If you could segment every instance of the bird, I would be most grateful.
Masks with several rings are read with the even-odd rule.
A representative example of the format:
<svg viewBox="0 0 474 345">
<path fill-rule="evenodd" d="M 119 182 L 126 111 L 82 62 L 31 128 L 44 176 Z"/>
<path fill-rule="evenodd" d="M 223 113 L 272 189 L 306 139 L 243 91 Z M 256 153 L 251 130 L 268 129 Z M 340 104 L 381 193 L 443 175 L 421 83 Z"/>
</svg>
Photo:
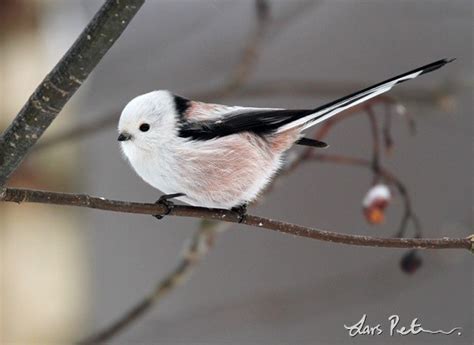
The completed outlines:
<svg viewBox="0 0 474 345">
<path fill-rule="evenodd" d="M 371 86 L 315 108 L 299 109 L 264 108 L 223 105 L 190 100 L 166 90 L 153 91 L 133 98 L 123 109 L 118 124 L 118 139 L 123 154 L 137 174 L 148 184 L 164 193 L 157 202 L 166 206 L 167 215 L 174 206 L 170 199 L 175 199 L 193 206 L 236 210 L 241 218 L 245 216 L 246 206 L 256 199 L 274 177 L 283 164 L 285 153 L 295 144 L 325 148 L 326 143 L 302 136 L 303 131 L 326 120 L 343 111 L 388 91 L 396 85 L 441 68 L 455 59 L 441 59 Z"/>
</svg>

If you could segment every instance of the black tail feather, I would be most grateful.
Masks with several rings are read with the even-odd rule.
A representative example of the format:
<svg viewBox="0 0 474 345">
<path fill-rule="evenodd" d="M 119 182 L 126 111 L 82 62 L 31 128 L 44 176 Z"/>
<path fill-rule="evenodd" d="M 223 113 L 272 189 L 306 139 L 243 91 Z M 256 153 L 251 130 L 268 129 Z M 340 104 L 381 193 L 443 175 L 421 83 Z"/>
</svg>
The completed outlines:
<svg viewBox="0 0 474 345">
<path fill-rule="evenodd" d="M 431 63 L 402 74 L 353 93 L 347 96 L 338 99 L 314 109 L 313 110 L 314 117 L 309 117 L 307 124 L 310 126 L 325 120 L 339 112 L 365 101 L 389 90 L 395 85 L 415 78 L 421 75 L 434 71 L 455 60 L 455 58 L 446 58 Z"/>
<path fill-rule="evenodd" d="M 314 139 L 306 138 L 302 137 L 304 138 L 301 138 L 297 141 L 294 143 L 296 144 L 304 146 L 307 146 L 321 148 L 327 148 L 329 145 L 327 143 Z"/>
</svg>

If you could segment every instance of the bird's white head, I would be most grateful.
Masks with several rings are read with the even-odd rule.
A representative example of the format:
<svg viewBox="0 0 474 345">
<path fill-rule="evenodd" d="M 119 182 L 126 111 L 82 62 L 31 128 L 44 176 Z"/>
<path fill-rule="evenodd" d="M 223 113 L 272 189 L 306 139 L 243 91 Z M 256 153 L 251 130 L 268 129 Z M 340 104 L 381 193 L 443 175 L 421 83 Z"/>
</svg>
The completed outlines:
<svg viewBox="0 0 474 345">
<path fill-rule="evenodd" d="M 159 145 L 167 142 L 175 135 L 176 131 L 177 113 L 173 94 L 165 90 L 159 90 L 138 96 L 129 102 L 125 107 L 121 115 L 118 126 L 119 135 L 118 139 L 121 143 L 122 148 L 125 154 L 130 158 L 130 155 L 137 150 L 144 151 L 151 151 Z"/>
</svg>

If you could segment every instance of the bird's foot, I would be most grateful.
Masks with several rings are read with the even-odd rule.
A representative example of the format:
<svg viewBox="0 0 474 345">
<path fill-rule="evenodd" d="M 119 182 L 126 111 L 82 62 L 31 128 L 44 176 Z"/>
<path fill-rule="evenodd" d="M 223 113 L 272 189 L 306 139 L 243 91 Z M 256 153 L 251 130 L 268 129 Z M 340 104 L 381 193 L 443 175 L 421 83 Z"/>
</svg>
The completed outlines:
<svg viewBox="0 0 474 345">
<path fill-rule="evenodd" d="M 242 205 L 231 208 L 231 211 L 237 213 L 238 217 L 238 223 L 242 223 L 244 220 L 247 214 L 247 204 L 242 204 Z"/>
<path fill-rule="evenodd" d="M 161 196 L 155 203 L 164 206 L 166 209 L 165 213 L 160 215 L 154 215 L 154 217 L 160 220 L 165 216 L 169 214 L 175 206 L 175 204 L 169 200 L 175 198 L 187 195 L 183 193 L 175 193 L 173 194 L 166 194 Z"/>
</svg>

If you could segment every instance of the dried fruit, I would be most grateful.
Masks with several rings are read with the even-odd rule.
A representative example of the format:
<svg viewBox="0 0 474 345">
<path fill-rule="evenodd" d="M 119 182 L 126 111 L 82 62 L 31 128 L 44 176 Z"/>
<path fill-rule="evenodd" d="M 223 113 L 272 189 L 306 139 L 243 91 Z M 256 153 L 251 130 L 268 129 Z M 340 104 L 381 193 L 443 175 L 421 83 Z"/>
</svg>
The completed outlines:
<svg viewBox="0 0 474 345">
<path fill-rule="evenodd" d="M 403 272 L 407 273 L 408 274 L 412 274 L 417 271 L 419 267 L 421 267 L 422 263 L 422 259 L 417 250 L 413 249 L 406 253 L 402 258 L 400 262 L 400 266 Z"/>
<path fill-rule="evenodd" d="M 370 224 L 379 224 L 383 222 L 385 218 L 385 210 L 389 203 L 391 199 L 391 194 L 390 190 L 388 186 L 384 184 L 378 184 L 373 186 L 369 190 L 363 200 L 363 209 L 364 215 Z"/>
</svg>

